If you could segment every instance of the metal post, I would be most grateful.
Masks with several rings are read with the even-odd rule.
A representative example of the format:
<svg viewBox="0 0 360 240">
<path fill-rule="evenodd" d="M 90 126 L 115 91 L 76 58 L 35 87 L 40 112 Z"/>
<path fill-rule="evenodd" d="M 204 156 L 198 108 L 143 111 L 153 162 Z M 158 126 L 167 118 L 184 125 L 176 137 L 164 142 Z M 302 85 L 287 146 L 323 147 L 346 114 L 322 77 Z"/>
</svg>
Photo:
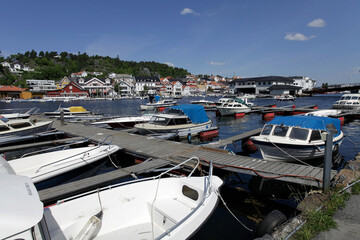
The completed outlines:
<svg viewBox="0 0 360 240">
<path fill-rule="evenodd" d="M 325 145 L 324 161 L 323 178 L 323 192 L 326 193 L 330 190 L 330 184 L 332 161 L 332 147 L 333 137 L 332 133 L 328 132 L 324 134 L 326 135 Z"/>
<path fill-rule="evenodd" d="M 64 112 L 63 108 L 60 108 L 60 116 L 61 126 L 64 126 L 65 124 L 64 116 Z"/>
</svg>

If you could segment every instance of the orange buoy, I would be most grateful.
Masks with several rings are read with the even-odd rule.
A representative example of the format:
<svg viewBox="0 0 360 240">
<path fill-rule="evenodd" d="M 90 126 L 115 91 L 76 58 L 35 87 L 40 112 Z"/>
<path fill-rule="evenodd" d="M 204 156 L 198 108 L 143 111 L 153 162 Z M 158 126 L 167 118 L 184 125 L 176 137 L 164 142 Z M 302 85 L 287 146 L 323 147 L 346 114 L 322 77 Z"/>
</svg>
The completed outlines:
<svg viewBox="0 0 360 240">
<path fill-rule="evenodd" d="M 343 125 L 345 120 L 345 119 L 346 118 L 342 117 L 337 118 L 340 120 L 340 124 Z"/>
<path fill-rule="evenodd" d="M 165 107 L 162 107 L 158 108 L 158 111 L 160 112 L 164 111 Z"/>
<path fill-rule="evenodd" d="M 245 116 L 245 113 L 235 113 L 235 117 L 238 119 L 239 118 L 241 118 Z"/>
<path fill-rule="evenodd" d="M 275 117 L 275 113 L 266 113 L 262 115 L 262 119 L 268 121 L 266 120 L 270 120 L 274 118 Z"/>
<path fill-rule="evenodd" d="M 250 152 L 254 152 L 258 150 L 254 143 L 253 143 L 249 138 L 243 146 L 243 150 Z"/>
<path fill-rule="evenodd" d="M 200 135 L 200 141 L 208 141 L 218 136 L 219 132 L 219 130 L 217 129 L 213 130 L 212 130 L 201 132 Z"/>
</svg>

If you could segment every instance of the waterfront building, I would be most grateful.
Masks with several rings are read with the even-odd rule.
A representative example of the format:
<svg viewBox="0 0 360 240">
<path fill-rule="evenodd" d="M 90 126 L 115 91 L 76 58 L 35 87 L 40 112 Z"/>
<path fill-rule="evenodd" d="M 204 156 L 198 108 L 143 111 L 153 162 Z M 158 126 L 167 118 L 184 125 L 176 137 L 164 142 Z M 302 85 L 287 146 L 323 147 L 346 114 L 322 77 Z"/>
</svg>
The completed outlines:
<svg viewBox="0 0 360 240">
<path fill-rule="evenodd" d="M 146 90 L 148 94 L 155 94 L 160 92 L 161 84 L 160 80 L 158 77 L 154 76 L 136 76 L 135 79 L 135 93 L 139 95 L 146 92 Z"/>
<path fill-rule="evenodd" d="M 52 91 L 57 89 L 57 85 L 55 84 L 55 80 L 43 80 L 29 79 L 25 81 L 27 82 L 28 88 L 30 92 L 41 93 L 45 93 L 48 91 Z"/>
<path fill-rule="evenodd" d="M 53 97 L 66 98 L 70 97 L 79 98 L 89 97 L 89 92 L 83 88 L 78 84 L 75 81 L 71 81 L 69 84 L 64 87 L 64 88 L 53 91 L 48 91 L 47 93 L 47 97 Z"/>
<path fill-rule="evenodd" d="M 229 83 L 230 88 L 231 90 L 232 88 L 235 93 L 250 93 L 254 94 L 265 93 L 269 93 L 269 88 L 274 85 L 294 85 L 294 80 L 290 78 L 286 77 L 276 76 L 266 76 L 264 77 L 242 78 L 238 78 Z"/>
<path fill-rule="evenodd" d="M 21 88 L 11 85 L 0 85 L 0 98 L 6 99 L 7 98 L 16 98 L 16 99 L 20 98 L 21 91 L 22 92 L 26 90 L 22 88 Z"/>
<path fill-rule="evenodd" d="M 81 78 L 78 79 L 77 82 L 83 89 L 87 90 L 90 94 L 90 96 L 99 96 L 106 97 L 111 90 L 113 90 L 113 86 L 110 78 L 100 78 L 94 77 L 89 79 Z"/>
<path fill-rule="evenodd" d="M 290 78 L 294 80 L 294 84 L 295 86 L 299 86 L 301 87 L 301 91 L 309 91 L 313 90 L 313 89 L 316 85 L 316 81 L 308 77 L 302 76 L 292 76 L 288 78 Z"/>
</svg>

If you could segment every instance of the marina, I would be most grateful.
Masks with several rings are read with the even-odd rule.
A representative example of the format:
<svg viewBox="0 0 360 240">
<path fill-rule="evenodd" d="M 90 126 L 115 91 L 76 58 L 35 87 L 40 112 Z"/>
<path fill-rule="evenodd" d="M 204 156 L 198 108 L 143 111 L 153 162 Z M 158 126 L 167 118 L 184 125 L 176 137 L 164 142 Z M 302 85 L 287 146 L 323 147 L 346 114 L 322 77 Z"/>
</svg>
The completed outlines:
<svg viewBox="0 0 360 240">
<path fill-rule="evenodd" d="M 262 114 L 274 110 L 274 115 L 282 114 L 292 116 L 294 112 L 312 112 L 317 110 L 315 105 L 310 103 L 311 97 L 297 99 L 297 108 L 289 108 L 286 102 L 273 104 L 279 104 L 275 109 L 265 106 L 276 100 L 260 99 L 254 100 L 259 107 L 254 107 L 253 111 L 240 118 L 233 116 L 216 116 L 216 112 L 207 112 L 208 116 L 219 128 L 219 136 L 211 142 L 201 142 L 194 136 L 189 140 L 178 142 L 155 138 L 154 136 L 134 134 L 133 130 L 127 128 L 114 130 L 109 128 L 101 128 L 96 125 L 69 122 L 55 119 L 51 126 L 58 131 L 65 134 L 68 138 L 36 143 L 23 143 L 18 145 L 1 147 L 0 152 L 10 152 L 38 146 L 64 142 L 88 141 L 94 143 L 103 142 L 105 138 L 112 144 L 120 147 L 121 155 L 128 156 L 132 158 L 125 166 L 120 162 L 121 167 L 104 173 L 40 190 L 39 195 L 42 202 L 49 204 L 55 203 L 57 200 L 86 192 L 128 179 L 137 176 L 153 174 L 183 162 L 190 158 L 195 157 L 199 158 L 203 171 L 207 169 L 211 162 L 215 173 L 223 177 L 233 175 L 254 177 L 260 180 L 257 190 L 264 190 L 268 188 L 268 184 L 274 181 L 286 184 L 302 186 L 311 189 L 323 189 L 324 168 L 320 166 L 312 166 L 295 163 L 275 162 L 262 159 L 258 150 L 253 153 L 247 153 L 243 145 L 252 137 L 260 134 L 262 127 L 268 120 L 264 120 Z M 126 114 L 137 115 L 140 109 L 126 109 L 128 105 L 139 104 L 144 100 L 124 100 L 120 101 L 107 101 L 103 109 L 119 109 L 125 113 L 112 112 L 118 116 Z M 347 123 L 342 128 L 346 134 L 346 129 L 359 123 L 355 118 L 357 112 L 347 113 Z M 340 154 L 342 154 L 342 148 L 345 147 L 344 162 L 353 157 L 355 151 L 350 152 L 346 149 L 355 148 L 345 141 L 340 148 Z M 34 119 L 38 122 L 48 121 L 47 117 L 40 114 L 30 116 L 30 122 Z M 79 102 L 75 105 L 84 105 L 85 109 L 93 109 L 98 102 Z M 43 110 L 53 108 L 55 103 L 44 103 Z M 179 104 L 191 102 L 193 98 L 181 98 Z M 330 173 L 330 179 L 334 179 L 337 173 L 335 168 Z M 193 168 L 193 163 L 184 165 L 185 169 Z M 356 136 L 350 136 L 352 141 L 356 141 Z M 320 109 L 326 108 L 326 103 L 325 106 L 319 106 Z M 235 131 L 228 127 L 236 127 Z M 198 234 L 204 234 L 202 230 Z M 246 154 L 237 154 L 241 152 Z"/>
</svg>

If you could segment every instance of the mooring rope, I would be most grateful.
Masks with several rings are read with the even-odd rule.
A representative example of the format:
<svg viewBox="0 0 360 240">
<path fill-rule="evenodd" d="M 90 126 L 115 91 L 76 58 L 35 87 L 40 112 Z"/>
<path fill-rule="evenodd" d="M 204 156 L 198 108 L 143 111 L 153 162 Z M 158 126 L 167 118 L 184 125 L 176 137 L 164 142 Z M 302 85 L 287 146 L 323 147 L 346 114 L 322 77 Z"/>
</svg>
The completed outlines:
<svg viewBox="0 0 360 240">
<path fill-rule="evenodd" d="M 312 167 L 313 166 L 295 157 L 288 153 L 284 150 L 275 144 L 275 143 L 268 139 L 269 142 L 271 143 L 278 149 L 290 157 L 296 160 L 297 161 L 301 162 L 302 164 L 307 165 Z"/>
<path fill-rule="evenodd" d="M 223 204 L 232 216 L 247 230 L 251 232 L 253 232 L 253 230 L 249 228 L 238 219 L 235 215 L 230 209 L 227 205 L 225 201 L 222 197 L 219 191 L 217 190 L 215 190 L 215 192 L 219 197 L 221 200 Z"/>
</svg>

